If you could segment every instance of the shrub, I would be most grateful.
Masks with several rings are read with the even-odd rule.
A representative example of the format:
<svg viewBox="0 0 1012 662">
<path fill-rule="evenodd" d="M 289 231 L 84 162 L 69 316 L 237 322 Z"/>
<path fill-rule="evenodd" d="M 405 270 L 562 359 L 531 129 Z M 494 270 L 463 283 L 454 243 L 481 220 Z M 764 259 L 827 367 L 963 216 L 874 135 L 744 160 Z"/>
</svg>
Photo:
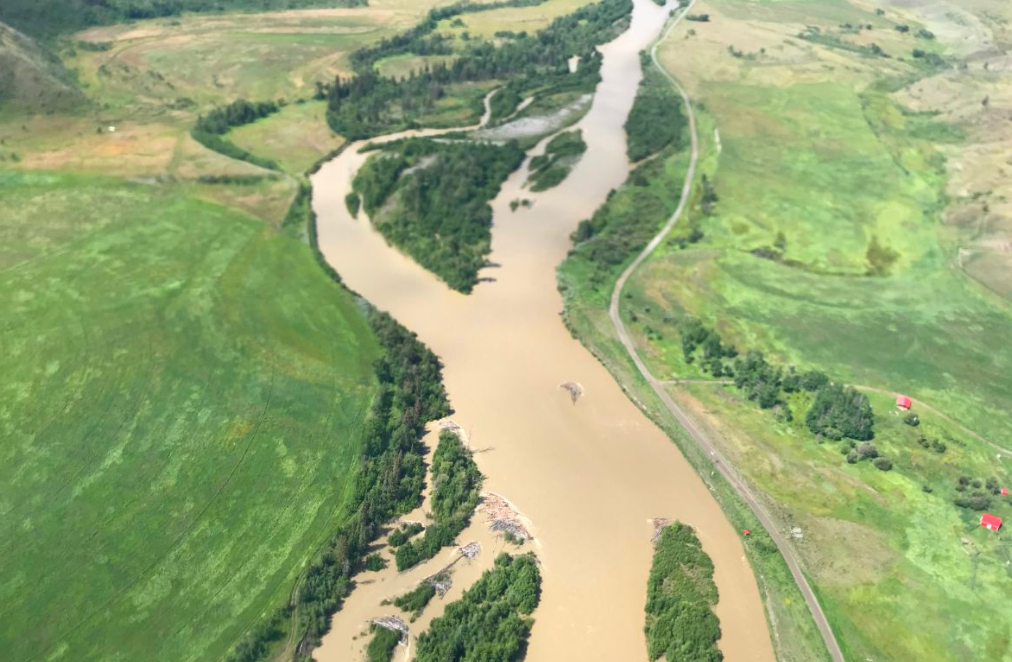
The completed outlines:
<svg viewBox="0 0 1012 662">
<path fill-rule="evenodd" d="M 365 570 L 376 572 L 382 570 L 387 567 L 388 563 L 386 560 L 377 553 L 372 553 L 366 559 L 364 565 Z"/>
<path fill-rule="evenodd" d="M 890 471 L 893 466 L 892 462 L 886 458 L 882 457 L 877 457 L 873 463 L 876 468 L 882 471 Z"/>
<path fill-rule="evenodd" d="M 416 619 L 422 612 L 436 594 L 436 588 L 428 581 L 424 581 L 411 591 L 396 598 L 393 603 L 397 607 L 403 611 L 411 614 L 411 620 Z"/>
<path fill-rule="evenodd" d="M 852 388 L 836 384 L 830 384 L 819 390 L 813 403 L 806 416 L 806 424 L 813 433 L 820 434 L 832 439 L 849 438 L 860 440 L 871 440 L 874 435 L 873 428 L 874 420 L 870 404 L 866 396 Z"/>
</svg>

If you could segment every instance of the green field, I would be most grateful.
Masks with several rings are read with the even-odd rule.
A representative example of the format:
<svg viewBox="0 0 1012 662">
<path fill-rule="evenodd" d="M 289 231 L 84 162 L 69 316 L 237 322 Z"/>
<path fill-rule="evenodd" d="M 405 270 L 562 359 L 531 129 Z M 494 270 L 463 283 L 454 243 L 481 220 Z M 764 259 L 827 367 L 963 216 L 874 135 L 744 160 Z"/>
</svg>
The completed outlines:
<svg viewBox="0 0 1012 662">
<path fill-rule="evenodd" d="M 191 198 L 172 188 L 75 175 L 0 172 L 0 242 L 7 247 L 0 258 L 0 306 L 3 310 L 0 399 L 0 483 L 0 537 L 5 574 L 0 586 L 0 646 L 7 660 L 219 659 L 263 612 L 285 600 L 306 562 L 337 526 L 359 452 L 359 432 L 376 389 L 371 363 L 380 350 L 355 302 L 320 270 L 308 247 L 240 213 Z"/>
<path fill-rule="evenodd" d="M 289 104 L 275 115 L 229 131 L 227 138 L 240 147 L 254 153 L 258 156 L 273 160 L 286 172 L 300 174 L 305 172 L 327 155 L 340 147 L 344 143 L 344 139 L 330 131 L 325 118 L 325 102 L 313 101 L 299 104 Z"/>
<path fill-rule="evenodd" d="M 1012 658 L 1009 630 L 1012 546 L 978 526 L 980 511 L 953 504 L 976 488 L 957 489 L 961 476 L 1007 487 L 1012 480 L 1008 440 L 1012 431 L 1012 351 L 1005 340 L 1012 325 L 1012 306 L 962 273 L 942 218 L 951 196 L 947 158 L 965 146 L 966 127 L 903 106 L 897 100 L 935 72 L 907 54 L 920 47 L 952 57 L 941 40 L 926 45 L 915 19 L 887 9 L 884 17 L 835 1 L 764 3 L 718 0 L 697 6 L 711 21 L 680 26 L 661 50 L 662 59 L 696 98 L 703 152 L 700 169 L 716 196 L 705 204 L 700 179 L 686 218 L 629 282 L 622 314 L 652 372 L 663 380 L 710 378 L 683 358 L 678 322 L 688 314 L 715 328 L 741 351 L 760 350 L 779 365 L 819 369 L 844 382 L 912 395 L 921 426 L 904 425 L 889 396 L 871 393 L 878 451 L 892 461 L 892 471 L 879 471 L 868 460 L 849 465 L 838 442 L 819 443 L 804 425 L 805 397 L 791 396 L 792 423 L 760 410 L 732 387 L 713 384 L 672 384 L 669 391 L 708 430 L 736 469 L 767 496 L 784 527 L 801 526 L 804 538 L 793 540 L 849 659 L 952 661 Z M 628 188 L 613 199 L 610 217 L 629 230 L 591 235 L 560 271 L 570 324 L 654 413 L 653 399 L 630 371 L 605 314 L 617 269 L 667 217 L 663 209 L 652 211 L 649 194 Z M 647 176 L 647 191 L 678 187 L 678 178 L 658 171 Z M 993 496 L 985 509 L 1009 520 L 1012 510 L 1008 497 Z M 799 39 L 797 25 L 819 26 L 818 39 Z M 784 636 L 774 636 L 781 658 L 809 659 L 782 649 Z M 920 436 L 946 444 L 944 453 L 919 443 Z M 874 56 L 869 44 L 878 43 L 891 57 Z M 692 227 L 702 234 L 687 242 Z M 874 25 L 874 31 L 845 25 Z"/>
</svg>

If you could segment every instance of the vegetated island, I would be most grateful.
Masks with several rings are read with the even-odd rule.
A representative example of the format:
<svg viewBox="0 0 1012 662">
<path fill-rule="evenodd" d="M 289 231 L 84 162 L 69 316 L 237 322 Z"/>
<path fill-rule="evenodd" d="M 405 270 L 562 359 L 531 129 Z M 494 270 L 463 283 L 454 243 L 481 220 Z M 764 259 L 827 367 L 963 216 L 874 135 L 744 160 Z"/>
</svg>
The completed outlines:
<svg viewBox="0 0 1012 662">
<path fill-rule="evenodd" d="M 713 610 L 718 598 L 717 588 L 713 580 L 714 567 L 712 561 L 704 551 L 692 527 L 677 522 L 664 527 L 656 539 L 652 565 L 648 581 L 645 630 L 650 661 L 664 658 L 669 662 L 721 662 L 723 656 L 717 645 L 721 633 L 719 621 Z"/>
<path fill-rule="evenodd" d="M 399 248 L 442 279 L 452 288 L 465 293 L 470 292 L 478 281 L 478 271 L 484 266 L 491 247 L 492 210 L 489 204 L 505 180 L 524 160 L 524 152 L 515 142 L 499 145 L 464 141 L 440 142 L 429 139 L 409 139 L 389 145 L 369 159 L 356 175 L 352 188 L 361 196 L 363 210 L 369 215 L 375 227 L 390 243 Z"/>
<path fill-rule="evenodd" d="M 552 138 L 546 146 L 544 154 L 536 156 L 531 159 L 528 181 L 531 191 L 538 192 L 550 189 L 564 181 L 587 148 L 582 136 L 582 130 L 575 130 L 562 133 Z"/>
<path fill-rule="evenodd" d="M 540 599 L 541 578 L 536 557 L 531 553 L 515 556 L 502 553 L 497 557 L 493 568 L 484 572 L 477 582 L 467 590 L 459 600 L 449 603 L 442 616 L 433 619 L 429 629 L 418 637 L 416 662 L 443 662 L 450 659 L 459 662 L 486 662 L 490 660 L 522 660 L 533 623 L 532 615 Z"/>
</svg>

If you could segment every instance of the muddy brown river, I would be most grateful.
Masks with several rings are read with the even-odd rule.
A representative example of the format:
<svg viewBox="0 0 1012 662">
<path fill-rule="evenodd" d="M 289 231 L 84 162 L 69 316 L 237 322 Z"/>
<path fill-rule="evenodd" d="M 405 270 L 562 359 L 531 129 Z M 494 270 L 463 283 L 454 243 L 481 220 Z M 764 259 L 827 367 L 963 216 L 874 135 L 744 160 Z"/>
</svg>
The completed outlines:
<svg viewBox="0 0 1012 662">
<path fill-rule="evenodd" d="M 486 480 L 485 489 L 508 498 L 531 522 L 536 541 L 522 547 L 536 551 L 543 567 L 543 593 L 526 658 L 531 662 L 587 661 L 640 662 L 647 658 L 643 626 L 653 518 L 674 518 L 694 526 L 715 564 L 720 600 L 716 610 L 724 633 L 719 645 L 728 661 L 774 661 L 763 605 L 740 539 L 699 477 L 664 433 L 642 414 L 598 361 L 563 326 L 555 270 L 570 248 L 569 234 L 628 176 L 623 125 L 641 77 L 639 54 L 660 32 L 668 12 L 648 0 L 636 0 L 630 30 L 603 48 L 602 78 L 590 111 L 579 124 L 588 150 L 564 183 L 542 194 L 525 191 L 526 165 L 510 177 L 495 201 L 491 262 L 501 265 L 483 272 L 495 281 L 480 284 L 468 297 L 455 292 L 384 241 L 363 215 L 353 220 L 343 204 L 352 178 L 366 158 L 352 147 L 330 162 L 312 178 L 321 251 L 350 287 L 415 332 L 443 359 L 445 382 L 457 422 L 465 430 Z M 404 574 L 388 569 L 363 575 L 314 657 L 323 662 L 349 662 L 362 658 L 368 619 L 400 612 L 379 602 L 403 593 L 450 561 L 454 552 L 450 551 Z M 489 564 L 504 542 L 491 536 L 480 514 L 458 542 L 480 541 L 484 552 L 475 560 L 458 564 L 452 589 L 443 602 L 437 598 L 410 630 L 416 635 Z M 585 393 L 575 405 L 560 383 L 579 382 Z M 533 199 L 533 207 L 510 212 L 509 201 L 519 198 Z M 409 658 L 414 650 L 400 648 L 395 659 Z"/>
</svg>

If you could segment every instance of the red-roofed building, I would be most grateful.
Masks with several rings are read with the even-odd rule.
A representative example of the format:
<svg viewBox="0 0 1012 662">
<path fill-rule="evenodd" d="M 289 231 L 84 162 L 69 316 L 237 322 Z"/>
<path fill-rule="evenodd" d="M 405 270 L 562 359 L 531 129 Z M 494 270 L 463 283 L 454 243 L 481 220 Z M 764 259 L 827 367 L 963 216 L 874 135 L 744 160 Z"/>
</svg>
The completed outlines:
<svg viewBox="0 0 1012 662">
<path fill-rule="evenodd" d="M 1000 493 L 1003 496 L 1008 496 L 1009 494 L 1009 489 L 1005 487 L 1001 488 Z"/>
<path fill-rule="evenodd" d="M 998 531 L 1001 527 L 1003 522 L 1001 518 L 987 513 L 983 513 L 980 520 L 980 525 L 992 531 Z"/>
<path fill-rule="evenodd" d="M 898 395 L 896 399 L 896 406 L 900 409 L 906 410 L 910 410 L 912 406 L 912 401 L 910 397 L 903 395 Z"/>
</svg>

